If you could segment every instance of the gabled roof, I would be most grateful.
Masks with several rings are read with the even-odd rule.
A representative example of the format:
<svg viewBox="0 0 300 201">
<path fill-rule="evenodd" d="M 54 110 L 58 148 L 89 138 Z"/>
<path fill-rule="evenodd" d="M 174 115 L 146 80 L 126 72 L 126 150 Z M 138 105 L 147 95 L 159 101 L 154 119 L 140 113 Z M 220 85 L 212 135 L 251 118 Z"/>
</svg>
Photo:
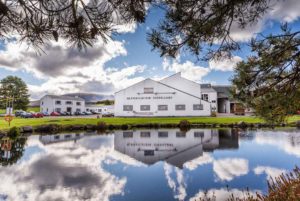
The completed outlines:
<svg viewBox="0 0 300 201">
<path fill-rule="evenodd" d="M 218 95 L 218 98 L 229 98 L 231 97 L 231 93 L 230 92 L 231 86 L 229 85 L 216 85 L 211 87 L 216 91 L 217 91 Z"/>
<path fill-rule="evenodd" d="M 47 97 L 49 97 L 53 99 L 64 100 L 68 100 L 81 101 L 85 101 L 85 100 L 79 97 L 75 97 L 62 95 L 63 96 L 53 95 L 46 95 L 42 98 Z"/>
<path fill-rule="evenodd" d="M 216 92 L 216 91 L 212 86 L 211 84 L 200 84 L 202 94 L 204 92 L 205 93 L 212 92 Z"/>
</svg>

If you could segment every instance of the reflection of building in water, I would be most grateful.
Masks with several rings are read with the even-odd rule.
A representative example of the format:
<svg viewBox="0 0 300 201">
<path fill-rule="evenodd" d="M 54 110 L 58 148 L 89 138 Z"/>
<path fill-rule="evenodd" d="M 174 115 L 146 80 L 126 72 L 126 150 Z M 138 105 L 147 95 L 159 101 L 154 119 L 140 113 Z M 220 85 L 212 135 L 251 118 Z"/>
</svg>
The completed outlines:
<svg viewBox="0 0 300 201">
<path fill-rule="evenodd" d="M 202 155 L 204 151 L 210 151 L 220 147 L 220 139 L 217 130 L 201 129 L 192 129 L 185 133 L 175 129 L 172 130 L 163 129 L 159 130 L 152 130 L 130 131 L 116 131 L 114 140 L 115 150 L 130 156 L 133 158 L 146 164 L 152 164 L 158 161 L 163 160 L 182 169 L 184 163 Z M 231 138 L 227 141 L 225 141 L 226 146 L 238 147 L 238 138 Z M 231 144 L 230 145 L 229 140 L 234 140 L 237 141 Z"/>
<path fill-rule="evenodd" d="M 75 133 L 71 134 L 64 134 L 48 135 L 41 135 L 39 136 L 39 140 L 45 145 L 53 143 L 63 142 L 70 141 L 74 141 L 78 140 L 83 137 L 84 137 L 84 134 L 82 133 Z"/>
</svg>

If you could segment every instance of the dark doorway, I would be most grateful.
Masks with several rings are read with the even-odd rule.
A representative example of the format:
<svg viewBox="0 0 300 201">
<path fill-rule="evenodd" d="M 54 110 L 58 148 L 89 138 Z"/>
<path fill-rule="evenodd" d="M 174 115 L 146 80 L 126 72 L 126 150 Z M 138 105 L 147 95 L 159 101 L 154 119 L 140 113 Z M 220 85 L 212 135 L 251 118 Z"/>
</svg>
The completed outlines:
<svg viewBox="0 0 300 201">
<path fill-rule="evenodd" d="M 71 107 L 67 107 L 67 111 L 68 113 L 72 113 L 72 108 Z"/>
</svg>

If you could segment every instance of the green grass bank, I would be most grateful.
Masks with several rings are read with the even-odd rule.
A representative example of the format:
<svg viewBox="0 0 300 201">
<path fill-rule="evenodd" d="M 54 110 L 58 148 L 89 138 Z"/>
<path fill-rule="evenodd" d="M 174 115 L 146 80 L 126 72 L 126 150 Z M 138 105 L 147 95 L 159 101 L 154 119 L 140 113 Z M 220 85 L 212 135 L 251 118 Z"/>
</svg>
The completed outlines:
<svg viewBox="0 0 300 201">
<path fill-rule="evenodd" d="M 88 124 L 95 125 L 99 122 L 105 122 L 106 124 L 117 125 L 123 125 L 152 124 L 178 124 L 182 120 L 187 120 L 193 124 L 233 124 L 238 123 L 242 121 L 246 123 L 252 124 L 259 123 L 265 123 L 262 119 L 256 117 L 240 116 L 235 117 L 168 117 L 160 118 L 156 117 L 146 118 L 127 118 L 121 117 L 99 118 L 101 119 L 93 118 L 76 118 L 65 117 L 49 118 L 49 117 L 37 119 L 29 119 L 15 118 L 11 123 L 11 127 L 15 126 L 18 127 L 27 126 L 31 126 L 35 127 L 37 126 L 50 124 L 67 125 L 86 125 Z M 0 117 L 0 130 L 4 130 L 9 128 L 8 124 L 3 117 Z M 288 124 L 294 124 L 295 122 L 300 120 L 300 115 L 296 115 L 298 116 L 293 116 L 288 119 Z"/>
</svg>

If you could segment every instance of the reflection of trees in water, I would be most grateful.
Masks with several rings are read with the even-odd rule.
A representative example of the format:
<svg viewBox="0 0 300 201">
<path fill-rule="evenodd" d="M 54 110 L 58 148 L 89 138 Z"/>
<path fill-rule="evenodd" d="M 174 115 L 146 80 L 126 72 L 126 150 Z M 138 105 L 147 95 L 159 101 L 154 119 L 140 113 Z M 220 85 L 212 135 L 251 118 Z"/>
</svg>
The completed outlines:
<svg viewBox="0 0 300 201">
<path fill-rule="evenodd" d="M 232 129 L 220 129 L 219 131 L 218 129 L 219 139 L 219 149 L 238 149 L 239 147 L 239 141 L 238 143 L 239 138 L 239 134 L 238 130 Z"/>
<path fill-rule="evenodd" d="M 27 139 L 26 137 L 20 137 L 13 140 L 8 138 L 2 138 L 0 141 L 1 146 L 0 153 L 0 162 L 1 166 L 6 166 L 11 165 L 15 163 L 22 157 L 25 150 L 25 146 Z"/>
<path fill-rule="evenodd" d="M 289 138 L 290 144 L 294 147 L 296 147 L 300 145 L 300 136 L 292 135 L 290 135 Z"/>
</svg>

